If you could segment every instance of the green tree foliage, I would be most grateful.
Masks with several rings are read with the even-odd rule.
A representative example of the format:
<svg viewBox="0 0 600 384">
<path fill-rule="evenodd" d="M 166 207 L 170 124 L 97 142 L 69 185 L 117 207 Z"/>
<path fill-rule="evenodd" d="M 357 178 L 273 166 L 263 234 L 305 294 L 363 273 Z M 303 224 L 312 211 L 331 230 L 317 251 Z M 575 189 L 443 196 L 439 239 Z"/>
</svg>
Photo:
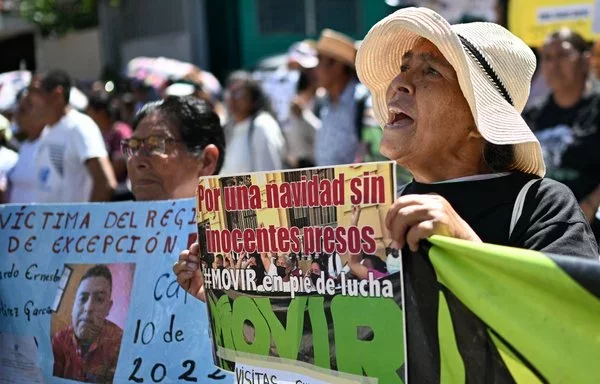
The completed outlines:
<svg viewBox="0 0 600 384">
<path fill-rule="evenodd" d="M 54 34 L 59 35 L 74 30 L 98 26 L 98 3 L 106 0 L 21 0 L 19 6 L 19 12 L 25 18 L 38 25 L 43 35 Z M 118 1 L 113 0 L 109 0 L 109 3 L 114 6 L 118 5 Z"/>
</svg>

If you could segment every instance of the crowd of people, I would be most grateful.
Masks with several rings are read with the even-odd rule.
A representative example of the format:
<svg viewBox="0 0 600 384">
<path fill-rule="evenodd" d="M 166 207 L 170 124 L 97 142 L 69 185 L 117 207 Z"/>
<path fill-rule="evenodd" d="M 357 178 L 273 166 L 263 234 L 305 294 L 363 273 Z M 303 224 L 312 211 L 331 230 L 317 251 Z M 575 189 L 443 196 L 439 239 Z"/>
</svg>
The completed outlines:
<svg viewBox="0 0 600 384">
<path fill-rule="evenodd" d="M 365 126 L 375 124 L 381 127 L 380 154 L 410 171 L 413 180 L 399 188 L 399 196 L 387 213 L 385 224 L 393 243 L 386 249 L 386 260 L 372 254 L 310 255 L 310 267 L 303 272 L 313 279 L 323 274 L 335 280 L 343 273 L 358 279 L 380 278 L 399 271 L 399 252 L 417 251 L 422 240 L 437 234 L 470 241 L 498 244 L 594 260 L 598 260 L 600 188 L 600 87 L 593 69 L 600 67 L 591 53 L 598 50 L 573 31 L 564 29 L 551 34 L 539 50 L 539 67 L 534 52 L 511 32 L 496 24 L 479 22 L 451 25 L 430 9 L 407 7 L 385 18 L 375 25 L 360 44 L 338 32 L 325 29 L 317 42 L 303 41 L 291 46 L 287 66 L 298 74 L 295 95 L 277 111 L 265 88 L 253 73 L 237 71 L 229 75 L 222 96 L 189 79 L 172 79 L 153 91 L 140 87 L 132 94 L 115 98 L 100 87 L 92 88 L 87 108 L 81 112 L 70 104 L 71 77 L 61 69 L 37 74 L 18 97 L 17 107 L 0 124 L 3 133 L 0 151 L 0 183 L 2 201 L 10 203 L 111 201 L 129 199 L 147 201 L 194 197 L 199 177 L 312 166 L 328 166 L 358 162 L 372 158 L 363 136 Z M 290 277 L 299 274 L 301 255 L 214 255 L 213 268 L 252 268 L 260 275 L 280 275 L 289 286 Z M 205 300 L 197 243 L 183 251 L 173 267 L 180 285 L 200 300 Z M 411 373 L 426 383 L 435 365 L 428 351 L 431 346 L 414 337 L 427 331 L 408 334 L 408 348 L 422 351 L 420 371 Z M 545 84 L 549 91 L 533 101 L 530 97 L 532 81 Z M 419 293 L 414 299 L 437 304 L 437 291 Z M 420 258 L 407 258 L 402 267 L 408 270 L 423 262 Z M 17 151 L 11 149 L 13 125 L 21 139 Z M 352 225 L 359 225 L 360 207 L 352 211 Z M 484 343 L 483 332 L 474 332 L 473 343 Z M 438 281 L 434 270 L 426 277 L 434 287 Z M 470 378 L 477 383 L 485 378 Z"/>
<path fill-rule="evenodd" d="M 572 192 L 597 240 L 600 236 L 600 221 L 596 216 L 600 202 L 600 156 L 595 148 L 600 136 L 600 87 L 597 75 L 599 44 L 592 45 L 575 32 L 564 28 L 549 35 L 538 52 L 537 72 L 535 56 L 530 56 L 519 71 L 503 68 L 507 74 L 492 73 L 503 98 L 517 109 L 518 114 L 506 117 L 512 128 L 503 127 L 486 132 L 483 124 L 488 117 L 477 109 L 492 102 L 476 100 L 472 91 L 465 91 L 455 63 L 451 63 L 458 82 L 453 89 L 437 93 L 392 79 L 390 73 L 412 67 L 406 62 L 385 60 L 382 65 L 361 64 L 357 51 L 371 53 L 369 48 L 336 31 L 324 29 L 318 41 L 304 40 L 289 48 L 285 70 L 294 78 L 295 95 L 286 95 L 248 71 L 234 71 L 223 86 L 205 86 L 195 77 L 171 78 L 153 89 L 132 78 L 127 92 L 108 92 L 102 82 L 91 85 L 85 109 L 72 104 L 73 79 L 61 69 L 33 75 L 31 83 L 20 92 L 13 109 L 5 112 L 0 121 L 0 201 L 7 203 L 62 203 L 96 201 L 151 200 L 193 197 L 198 176 L 224 175 L 315 166 L 329 166 L 389 157 L 411 173 L 415 180 L 404 189 L 404 194 L 451 193 L 456 183 L 431 184 L 463 173 L 448 168 L 455 161 L 472 164 L 468 169 L 518 179 L 518 169 L 561 182 Z M 467 125 L 467 139 L 443 131 L 436 134 L 402 129 L 414 123 L 418 114 L 421 122 L 441 119 L 445 128 L 454 124 Z M 364 129 L 370 125 L 382 125 L 376 154 L 365 141 Z M 487 182 L 499 191 L 511 188 L 508 179 L 490 176 Z M 408 106 L 395 107 L 395 99 L 402 100 L 413 94 L 420 103 L 410 101 Z M 437 112 L 436 106 L 457 104 L 449 116 Z M 445 77 L 436 68 L 425 68 L 427 77 Z M 509 215 L 512 198 L 510 193 L 501 215 Z M 469 201 L 459 186 L 456 199 Z M 510 88 L 519 80 L 524 84 L 512 94 Z M 533 160 L 524 158 L 526 151 L 534 153 Z M 531 84 L 535 84 L 535 97 L 530 95 Z M 484 139 L 483 145 L 470 138 Z M 502 242 L 497 235 L 490 240 Z"/>
<path fill-rule="evenodd" d="M 166 157 L 178 157 L 177 148 L 183 145 L 192 150 L 210 137 L 193 137 L 204 132 L 202 127 L 190 127 L 190 140 L 177 134 L 148 135 L 139 127 L 151 103 L 178 103 L 171 98 L 179 98 L 198 107 L 203 104 L 217 115 L 219 129 L 223 131 L 226 146 L 215 142 L 220 154 L 218 165 L 211 173 L 224 175 L 315 166 L 345 164 L 378 158 L 378 149 L 373 149 L 369 158 L 365 145 L 361 145 L 362 130 L 367 124 L 375 125 L 371 111 L 368 91 L 358 80 L 354 66 L 357 44 L 347 36 L 331 30 L 324 30 L 319 41 L 301 41 L 290 47 L 284 71 L 294 79 L 294 94 L 288 94 L 276 86 L 269 87 L 259 74 L 241 70 L 233 72 L 226 80 L 224 88 L 205 85 L 195 77 L 170 78 L 152 87 L 132 78 L 117 90 L 107 91 L 106 83 L 96 82 L 88 89 L 85 109 L 72 103 L 74 80 L 64 71 L 56 70 L 35 74 L 29 85 L 19 92 L 13 107 L 3 113 L 2 127 L 3 137 L 0 174 L 0 201 L 7 203 L 55 203 L 113 201 L 137 199 L 135 189 L 140 188 L 139 173 L 151 173 L 157 170 L 141 163 L 129 146 L 152 147 Z M 160 184 L 177 182 L 169 179 L 175 176 L 169 170 L 164 181 L 158 175 L 146 175 Z M 171 110 L 170 123 L 180 119 L 177 115 L 186 112 L 186 105 L 180 110 Z M 154 121 L 150 130 L 158 129 L 158 121 Z"/>
<path fill-rule="evenodd" d="M 599 202 L 596 198 L 600 174 L 592 148 L 598 144 L 594 79 L 590 75 L 590 47 L 575 32 L 563 30 L 548 36 L 541 50 L 541 72 L 551 92 L 525 111 L 536 66 L 536 54 L 521 40 L 498 24 L 477 22 L 451 25 L 438 14 L 426 8 L 406 8 L 386 17 L 372 28 L 360 45 L 355 61 L 358 77 L 370 92 L 372 111 L 383 132 L 380 148 L 382 154 L 409 170 L 413 177 L 412 182 L 399 188 L 399 196 L 385 216 L 385 225 L 393 241 L 390 248 L 407 253 L 418 251 L 422 241 L 433 235 L 442 235 L 477 243 L 484 242 L 598 261 L 598 242 L 592 230 Z M 439 364 L 435 358 L 439 345 L 422 335 L 437 334 L 437 322 L 421 322 L 418 311 L 407 311 L 406 317 L 416 325 L 407 336 L 406 344 L 414 361 L 408 374 L 419 382 L 436 382 Z M 439 277 L 424 257 L 403 257 L 405 299 L 424 307 L 438 308 L 439 292 L 418 287 L 437 287 Z M 206 300 L 198 261 L 199 245 L 195 244 L 182 252 L 173 267 L 180 285 L 200 300 Z M 473 349 L 484 351 L 488 342 L 484 323 L 472 315 L 472 321 L 462 325 L 462 332 L 467 332 Z M 487 377 L 501 377 L 506 366 L 491 363 L 492 355 L 483 353 L 476 363 L 492 368 L 469 374 L 469 381 L 485 382 Z M 365 263 L 368 255 L 350 254 L 347 263 L 357 277 L 379 272 L 375 264 Z M 336 156 L 336 146 L 323 148 L 328 154 L 320 153 L 318 140 L 336 138 L 318 131 L 315 158 Z M 342 91 L 330 114 L 352 96 Z M 319 261 L 311 263 L 311 274 L 323 271 Z M 352 222 L 358 224 L 359 212 L 354 210 Z M 329 63 L 319 56 L 319 66 Z M 346 141 L 347 148 L 354 148 L 353 143 Z"/>
<path fill-rule="evenodd" d="M 436 77 L 457 79 L 455 86 L 436 93 L 424 84 L 426 91 L 419 91 L 420 83 L 407 86 L 401 76 L 391 78 L 397 67 L 404 74 L 414 57 L 383 60 L 381 64 L 361 64 L 372 49 L 336 31 L 324 29 L 318 41 L 303 40 L 290 47 L 285 70 L 295 75 L 295 94 L 284 97 L 250 71 L 235 71 L 227 78 L 224 88 L 204 86 L 201 81 L 190 77 L 169 79 L 153 89 L 134 80 L 126 93 L 108 92 L 101 82 L 89 88 L 87 106 L 79 109 L 72 104 L 73 79 L 61 69 L 33 75 L 31 83 L 19 93 L 14 107 L 1 120 L 0 200 L 9 203 L 65 203 L 94 201 L 151 200 L 193 197 L 198 176 L 345 164 L 381 157 L 392 159 L 411 173 L 415 180 L 403 189 L 405 194 L 441 193 L 453 195 L 456 183 L 436 183 L 465 173 L 450 167 L 456 161 L 473 173 L 494 174 L 476 186 L 493 185 L 495 196 L 520 177 L 517 170 L 559 181 L 573 194 L 597 240 L 600 236 L 600 222 L 596 216 L 600 202 L 600 156 L 595 148 L 600 136 L 600 89 L 596 74 L 598 45 L 590 44 L 575 32 L 564 28 L 549 35 L 538 51 L 539 65 L 528 46 L 522 49 L 528 55 L 519 71 L 502 67 L 489 75 L 505 101 L 518 110 L 506 115 L 505 126 L 485 131 L 490 117 L 478 110 L 493 103 L 464 88 L 466 80 L 460 77 L 455 63 L 451 63 L 452 77 L 432 67 L 424 67 L 423 83 Z M 421 123 L 439 120 L 441 126 L 465 125 L 466 138 L 452 134 L 450 128 L 437 133 L 403 128 L 414 124 L 418 115 Z M 370 153 L 364 139 L 364 127 L 375 124 L 381 126 L 378 154 Z M 548 91 L 530 98 L 531 83 L 542 84 Z M 509 215 L 513 195 L 507 192 L 506 209 L 499 210 L 502 216 Z M 439 105 L 454 106 L 450 115 L 437 111 Z M 460 185 L 456 199 L 470 201 Z M 425 45 L 421 56 L 431 56 L 432 47 Z M 468 53 L 477 59 L 481 53 L 466 46 Z M 492 241 L 501 242 L 502 236 L 493 235 Z M 418 206 L 421 202 L 413 201 L 405 204 Z M 513 90 L 518 80 L 524 84 Z M 480 24 L 470 22 L 461 28 Z M 413 95 L 417 101 L 404 101 Z M 409 105 L 397 106 L 396 100 Z M 498 65 L 507 65 L 501 57 Z"/>
</svg>

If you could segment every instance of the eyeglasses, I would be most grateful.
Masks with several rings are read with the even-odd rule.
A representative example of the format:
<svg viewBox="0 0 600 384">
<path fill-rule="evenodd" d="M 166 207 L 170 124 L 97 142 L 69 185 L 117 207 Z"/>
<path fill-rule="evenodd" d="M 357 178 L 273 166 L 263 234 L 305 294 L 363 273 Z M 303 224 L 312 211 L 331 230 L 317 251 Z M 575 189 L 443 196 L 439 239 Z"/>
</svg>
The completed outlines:
<svg viewBox="0 0 600 384">
<path fill-rule="evenodd" d="M 139 138 L 132 138 L 121 141 L 121 150 L 128 158 L 138 154 L 138 153 L 143 147 L 145 155 L 167 155 L 167 143 L 177 143 L 184 142 L 181 140 L 177 140 L 170 137 L 160 136 L 150 136 L 143 139 Z"/>
</svg>

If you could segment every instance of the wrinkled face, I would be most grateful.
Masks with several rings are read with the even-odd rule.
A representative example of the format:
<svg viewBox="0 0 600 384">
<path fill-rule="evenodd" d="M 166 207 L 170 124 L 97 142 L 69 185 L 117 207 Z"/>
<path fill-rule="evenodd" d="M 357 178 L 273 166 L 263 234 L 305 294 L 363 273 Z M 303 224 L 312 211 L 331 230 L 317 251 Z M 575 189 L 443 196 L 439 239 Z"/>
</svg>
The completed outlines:
<svg viewBox="0 0 600 384">
<path fill-rule="evenodd" d="M 582 53 L 576 50 L 570 42 L 554 39 L 546 43 L 542 48 L 541 55 L 542 72 L 546 82 L 553 92 L 559 92 L 566 88 L 570 88 L 574 86 L 583 86 L 586 80 L 588 68 L 587 60 Z"/>
<path fill-rule="evenodd" d="M 194 197 L 197 184 L 201 171 L 202 157 L 195 156 L 189 152 L 181 141 L 181 135 L 177 126 L 159 112 L 152 112 L 142 120 L 133 134 L 132 138 L 144 140 L 142 148 L 128 158 L 127 167 L 132 186 L 132 191 L 136 199 L 141 201 L 174 199 Z"/>
<path fill-rule="evenodd" d="M 434 45 L 426 39 L 420 39 L 411 50 L 404 55 L 398 75 L 389 84 L 386 96 L 389 118 L 384 128 L 380 151 L 388 158 L 396 161 L 412 171 L 427 168 L 433 160 L 443 161 L 447 157 L 460 152 L 470 132 L 475 126 L 469 106 L 461 91 L 455 71 Z"/>
<path fill-rule="evenodd" d="M 78 288 L 72 310 L 72 326 L 78 339 L 83 342 L 91 342 L 97 337 L 101 330 L 105 320 L 109 313 L 112 306 L 111 293 L 111 287 L 109 281 L 103 277 L 89 277 L 82 281 Z"/>
</svg>

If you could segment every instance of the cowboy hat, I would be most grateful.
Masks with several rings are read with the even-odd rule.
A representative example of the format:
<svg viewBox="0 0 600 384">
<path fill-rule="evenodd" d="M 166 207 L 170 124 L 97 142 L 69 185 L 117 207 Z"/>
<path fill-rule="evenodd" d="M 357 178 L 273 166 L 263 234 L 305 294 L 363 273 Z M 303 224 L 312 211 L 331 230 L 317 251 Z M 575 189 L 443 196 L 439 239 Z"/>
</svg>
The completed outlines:
<svg viewBox="0 0 600 384">
<path fill-rule="evenodd" d="M 321 34 L 316 47 L 318 53 L 338 60 L 354 68 L 355 64 L 356 53 L 355 42 L 349 37 L 341 33 L 328 29 L 324 29 Z"/>
<path fill-rule="evenodd" d="M 531 79 L 536 66 L 535 55 L 525 43 L 504 28 L 496 24 L 480 22 L 451 25 L 440 15 L 430 9 L 412 7 L 399 10 L 383 19 L 373 26 L 364 39 L 357 53 L 356 62 L 357 73 L 362 83 L 366 85 L 372 93 L 375 115 L 381 127 L 387 123 L 388 115 L 386 92 L 391 81 L 398 75 L 404 54 L 411 49 L 420 38 L 425 38 L 437 47 L 456 72 L 461 91 L 468 103 L 478 130 L 486 141 L 499 145 L 513 144 L 515 151 L 515 161 L 511 168 L 543 177 L 545 168 L 540 144 L 521 116 L 529 95 Z"/>
</svg>

